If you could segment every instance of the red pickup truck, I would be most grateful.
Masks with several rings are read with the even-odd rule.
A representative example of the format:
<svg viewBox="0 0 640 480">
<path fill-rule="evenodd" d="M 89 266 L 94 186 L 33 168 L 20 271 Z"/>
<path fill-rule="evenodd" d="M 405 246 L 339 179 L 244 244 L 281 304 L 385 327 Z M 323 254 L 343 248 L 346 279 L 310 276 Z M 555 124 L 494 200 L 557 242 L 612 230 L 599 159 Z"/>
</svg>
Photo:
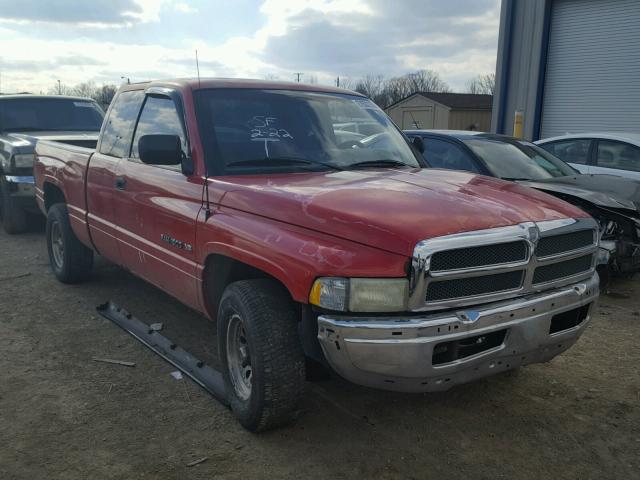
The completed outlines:
<svg viewBox="0 0 640 480">
<path fill-rule="evenodd" d="M 122 86 L 108 112 L 95 150 L 48 141 L 37 142 L 35 171 L 37 201 L 47 216 L 47 241 L 52 269 L 61 282 L 77 282 L 89 276 L 95 251 L 217 321 L 219 354 L 232 410 L 244 427 L 257 432 L 289 421 L 303 388 L 307 358 L 320 362 L 352 382 L 372 387 L 411 392 L 436 391 L 530 363 L 547 361 L 572 345 L 585 329 L 598 294 L 596 222 L 583 211 L 554 197 L 509 182 L 463 172 L 424 169 L 419 152 L 375 104 L 352 91 L 316 86 L 240 80 L 179 80 Z"/>
</svg>

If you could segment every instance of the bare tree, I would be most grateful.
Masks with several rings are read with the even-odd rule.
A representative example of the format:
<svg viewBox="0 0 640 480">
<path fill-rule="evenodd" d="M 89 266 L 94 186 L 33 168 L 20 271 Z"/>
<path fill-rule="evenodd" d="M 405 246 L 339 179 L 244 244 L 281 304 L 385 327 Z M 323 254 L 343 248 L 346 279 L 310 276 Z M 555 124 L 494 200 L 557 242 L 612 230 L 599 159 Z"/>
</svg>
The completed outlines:
<svg viewBox="0 0 640 480">
<path fill-rule="evenodd" d="M 385 78 L 381 75 L 377 75 L 367 74 L 355 84 L 355 91 L 368 97 L 379 105 L 384 102 Z"/>
<path fill-rule="evenodd" d="M 72 89 L 63 84 L 59 81 L 57 81 L 52 87 L 48 89 L 47 94 L 50 95 L 68 95 L 72 94 Z"/>
<path fill-rule="evenodd" d="M 449 87 L 440 77 L 438 73 L 430 70 L 420 70 L 402 76 L 385 79 L 381 76 L 367 75 L 357 82 L 355 90 L 367 96 L 380 106 L 384 108 L 400 100 L 418 92 L 446 92 L 451 91 Z"/>
<path fill-rule="evenodd" d="M 495 90 L 495 73 L 491 73 L 489 74 L 480 74 L 470 80 L 467 84 L 467 89 L 468 93 L 477 94 L 488 94 L 493 95 Z"/>
<path fill-rule="evenodd" d="M 114 85 L 105 84 L 98 88 L 96 90 L 92 98 L 106 110 L 115 95 L 117 91 L 117 87 Z"/>
<path fill-rule="evenodd" d="M 89 98 L 95 98 L 98 89 L 95 84 L 91 81 L 85 82 L 79 84 L 72 89 L 73 95 Z"/>
<path fill-rule="evenodd" d="M 408 88 L 411 93 L 422 92 L 449 92 L 450 90 L 449 86 L 442 80 L 437 72 L 430 70 L 420 70 L 415 72 L 407 74 L 404 77 L 409 86 Z"/>
</svg>

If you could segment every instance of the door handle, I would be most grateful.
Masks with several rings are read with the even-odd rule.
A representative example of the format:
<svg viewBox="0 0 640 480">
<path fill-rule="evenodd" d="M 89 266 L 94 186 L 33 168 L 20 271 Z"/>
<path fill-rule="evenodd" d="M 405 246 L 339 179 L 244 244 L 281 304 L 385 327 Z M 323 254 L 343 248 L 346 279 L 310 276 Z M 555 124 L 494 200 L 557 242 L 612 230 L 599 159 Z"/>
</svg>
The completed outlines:
<svg viewBox="0 0 640 480">
<path fill-rule="evenodd" d="M 117 176 L 115 179 L 115 185 L 116 189 L 121 190 L 125 190 L 126 184 L 126 178 L 122 176 Z"/>
</svg>

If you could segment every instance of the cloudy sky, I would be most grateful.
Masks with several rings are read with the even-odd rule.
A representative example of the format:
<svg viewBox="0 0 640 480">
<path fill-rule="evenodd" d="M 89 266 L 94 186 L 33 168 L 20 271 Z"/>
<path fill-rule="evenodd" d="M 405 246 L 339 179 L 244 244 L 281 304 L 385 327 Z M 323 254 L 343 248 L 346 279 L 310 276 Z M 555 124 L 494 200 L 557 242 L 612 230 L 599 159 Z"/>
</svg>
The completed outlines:
<svg viewBox="0 0 640 480">
<path fill-rule="evenodd" d="M 157 78 L 195 76 L 194 50 L 199 50 L 201 76 L 225 76 L 292 80 L 295 72 L 304 72 L 307 78 L 314 77 L 321 83 L 330 83 L 338 76 L 355 79 L 369 73 L 393 76 L 420 69 L 434 69 L 456 90 L 462 91 L 471 76 L 495 71 L 500 0 L 109 0 L 0 0 L 0 70 L 2 91 L 47 91 L 59 80 L 68 87 L 89 80 L 97 83 L 121 83 L 121 75 L 139 81 Z"/>
</svg>

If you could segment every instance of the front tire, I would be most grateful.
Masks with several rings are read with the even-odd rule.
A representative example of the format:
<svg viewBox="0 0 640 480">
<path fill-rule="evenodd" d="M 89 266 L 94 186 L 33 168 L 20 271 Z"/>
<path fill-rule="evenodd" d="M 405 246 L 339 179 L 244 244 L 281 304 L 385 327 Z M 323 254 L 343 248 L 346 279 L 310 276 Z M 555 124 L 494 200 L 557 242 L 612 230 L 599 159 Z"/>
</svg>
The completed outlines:
<svg viewBox="0 0 640 480">
<path fill-rule="evenodd" d="M 71 228 L 66 205 L 59 202 L 50 208 L 47 215 L 46 232 L 46 239 L 51 268 L 58 280 L 64 283 L 77 283 L 89 278 L 93 265 L 93 251 L 88 248 L 80 242 Z"/>
<path fill-rule="evenodd" d="M 289 423 L 293 418 L 304 387 L 305 375 L 305 360 L 297 332 L 297 319 L 294 304 L 285 289 L 275 281 L 266 279 L 233 282 L 227 287 L 221 299 L 218 314 L 218 337 L 219 353 L 230 406 L 238 420 L 247 429 L 254 432 L 264 431 Z"/>
<path fill-rule="evenodd" d="M 1 192 L 1 199 L 0 212 L 4 229 L 9 234 L 14 234 L 23 233 L 27 228 L 27 215 L 23 208 L 16 204 L 15 200 L 9 193 L 8 187 L 5 181 L 3 180 L 0 186 Z"/>
</svg>

